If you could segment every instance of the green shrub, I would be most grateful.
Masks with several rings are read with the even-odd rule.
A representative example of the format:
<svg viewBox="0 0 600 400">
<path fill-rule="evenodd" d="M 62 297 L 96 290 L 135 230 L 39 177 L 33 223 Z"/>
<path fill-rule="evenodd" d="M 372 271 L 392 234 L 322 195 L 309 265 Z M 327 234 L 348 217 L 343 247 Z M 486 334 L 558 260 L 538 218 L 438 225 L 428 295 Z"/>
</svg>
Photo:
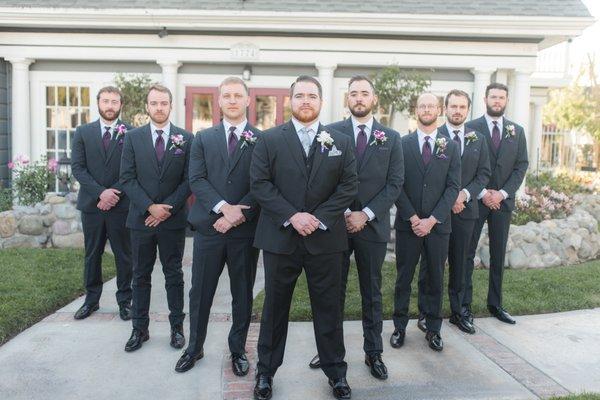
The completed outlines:
<svg viewBox="0 0 600 400">
<path fill-rule="evenodd" d="M 13 197 L 12 190 L 9 188 L 0 188 L 0 212 L 6 211 L 12 209 L 13 201 Z"/>
<path fill-rule="evenodd" d="M 54 183 L 57 166 L 56 160 L 52 159 L 47 162 L 44 156 L 41 161 L 35 162 L 31 162 L 27 156 L 20 155 L 7 165 L 13 172 L 13 190 L 19 204 L 31 206 L 39 202 L 43 201 L 50 185 Z"/>
</svg>

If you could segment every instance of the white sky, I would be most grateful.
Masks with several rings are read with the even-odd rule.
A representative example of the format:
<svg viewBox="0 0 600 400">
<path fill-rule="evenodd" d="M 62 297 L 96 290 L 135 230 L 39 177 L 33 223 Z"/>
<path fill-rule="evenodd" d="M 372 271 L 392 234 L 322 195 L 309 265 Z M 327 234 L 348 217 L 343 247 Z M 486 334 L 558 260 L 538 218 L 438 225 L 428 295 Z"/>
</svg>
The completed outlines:
<svg viewBox="0 0 600 400">
<path fill-rule="evenodd" d="M 573 73 L 577 73 L 582 62 L 587 62 L 587 54 L 592 52 L 595 56 L 597 76 L 600 76 L 600 0 L 582 0 L 590 12 L 597 20 L 593 25 L 589 27 L 584 31 L 583 35 L 574 39 L 571 46 L 572 63 Z"/>
</svg>

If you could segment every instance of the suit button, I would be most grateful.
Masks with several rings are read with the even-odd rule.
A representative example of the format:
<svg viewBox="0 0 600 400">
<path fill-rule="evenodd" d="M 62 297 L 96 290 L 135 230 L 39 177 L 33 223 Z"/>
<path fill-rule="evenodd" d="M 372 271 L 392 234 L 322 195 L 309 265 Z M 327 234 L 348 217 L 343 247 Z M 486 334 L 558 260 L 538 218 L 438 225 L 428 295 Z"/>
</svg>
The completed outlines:
<svg viewBox="0 0 600 400">
<path fill-rule="evenodd" d="M 233 182 L 230 180 L 228 180 L 227 183 L 230 184 Z"/>
<path fill-rule="evenodd" d="M 424 184 L 423 187 L 426 188 L 427 186 L 427 184 Z"/>
</svg>

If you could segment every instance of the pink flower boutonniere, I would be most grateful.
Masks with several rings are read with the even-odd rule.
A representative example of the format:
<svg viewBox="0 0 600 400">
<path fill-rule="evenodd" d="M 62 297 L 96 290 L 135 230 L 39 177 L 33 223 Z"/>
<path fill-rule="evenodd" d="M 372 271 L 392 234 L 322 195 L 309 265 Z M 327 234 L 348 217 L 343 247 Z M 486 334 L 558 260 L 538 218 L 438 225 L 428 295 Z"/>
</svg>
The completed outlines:
<svg viewBox="0 0 600 400">
<path fill-rule="evenodd" d="M 441 159 L 445 159 L 448 157 L 445 153 L 447 146 L 447 142 L 446 138 L 442 137 L 441 137 L 437 139 L 436 140 L 435 144 L 436 148 L 436 152 L 435 153 L 437 158 Z"/>
<path fill-rule="evenodd" d="M 256 142 L 257 138 L 255 137 L 253 132 L 249 130 L 245 130 L 247 131 L 243 131 L 240 137 L 240 140 L 242 140 L 242 144 L 241 144 L 240 148 L 244 148 L 246 146 L 254 145 Z"/>
<path fill-rule="evenodd" d="M 124 124 L 120 124 L 115 127 L 113 132 L 117 141 L 118 141 L 119 146 L 123 144 L 124 136 L 127 131 L 127 129 L 125 125 Z"/>
<path fill-rule="evenodd" d="M 175 135 L 171 135 L 170 138 L 172 144 L 171 145 L 169 149 L 170 150 L 175 149 L 174 154 L 176 155 L 180 155 L 184 153 L 183 149 L 181 148 L 185 145 L 186 141 L 184 139 L 183 135 L 179 134 Z"/>
<path fill-rule="evenodd" d="M 376 131 L 373 131 L 374 140 L 368 145 L 373 145 L 375 144 L 380 145 L 384 144 L 387 140 L 387 136 L 386 136 L 385 132 L 384 132 L 380 130 L 375 130 Z"/>
</svg>

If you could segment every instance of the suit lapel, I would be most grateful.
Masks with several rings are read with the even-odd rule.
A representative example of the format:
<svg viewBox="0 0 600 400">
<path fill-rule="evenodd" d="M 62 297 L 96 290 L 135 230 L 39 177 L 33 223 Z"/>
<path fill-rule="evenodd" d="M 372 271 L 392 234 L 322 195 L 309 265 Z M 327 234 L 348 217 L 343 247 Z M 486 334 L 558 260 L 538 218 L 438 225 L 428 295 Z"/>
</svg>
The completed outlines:
<svg viewBox="0 0 600 400">
<path fill-rule="evenodd" d="M 298 165 L 299 169 L 306 179 L 307 179 L 306 165 L 305 165 L 302 146 L 297 135 L 295 128 L 291 120 L 282 127 L 282 134 L 289 148 L 292 157 Z"/>
<path fill-rule="evenodd" d="M 375 147 L 379 146 L 376 144 L 371 145 L 374 141 L 374 130 L 383 130 L 374 118 L 373 123 L 371 128 L 371 132 L 369 137 L 367 140 L 367 146 L 364 153 L 359 165 L 359 170 L 361 170 L 367 163 L 372 154 L 376 151 Z"/>
<path fill-rule="evenodd" d="M 95 148 L 97 148 L 104 161 L 106 161 L 106 151 L 105 151 L 102 139 L 103 133 L 101 127 L 100 120 L 96 120 L 91 127 L 92 142 Z"/>
<path fill-rule="evenodd" d="M 415 132 L 411 134 L 409 146 L 408 146 L 415 160 L 415 163 L 418 167 L 421 173 L 424 174 L 425 172 L 425 167 L 422 156 L 419 147 L 418 134 Z"/>
<path fill-rule="evenodd" d="M 113 132 L 112 138 L 109 146 L 107 154 L 105 163 L 108 164 L 118 143 L 116 132 Z M 122 123 L 120 120 L 118 120 L 116 126 L 117 127 Z"/>
<path fill-rule="evenodd" d="M 223 122 L 220 123 L 220 124 L 214 127 L 213 135 L 214 145 L 217 151 L 220 155 L 223 161 L 223 165 L 228 169 L 229 163 L 229 159 L 227 143 L 227 137 L 225 133 Z"/>
<path fill-rule="evenodd" d="M 249 144 L 244 144 L 245 142 L 240 139 L 237 144 L 236 149 L 233 156 L 233 159 L 230 160 L 229 165 L 229 172 L 230 174 L 239 161 L 242 155 L 247 149 L 249 146 Z M 251 130 L 249 124 L 247 123 L 243 130 L 244 131 Z M 240 138 L 242 137 L 240 132 Z"/>
<path fill-rule="evenodd" d="M 501 139 L 499 148 L 496 156 L 496 160 L 500 160 L 503 154 L 509 146 L 508 144 L 509 140 L 512 141 L 516 139 L 512 138 L 507 138 L 508 132 L 506 127 L 510 125 L 514 125 L 512 122 L 503 117 L 503 129 L 501 135 Z"/>
<path fill-rule="evenodd" d="M 143 134 L 142 142 L 148 154 L 152 164 L 155 170 L 157 175 L 160 175 L 160 170 L 158 165 L 158 161 L 156 157 L 156 153 L 153 142 L 151 128 L 150 123 L 145 128 Z"/>
<path fill-rule="evenodd" d="M 162 162 L 161 177 L 163 176 L 165 172 L 168 168 L 172 160 L 175 149 L 171 149 L 172 143 L 171 137 L 180 133 L 178 129 L 171 123 L 170 133 L 168 138 L 166 142 L 165 151 Z"/>
<path fill-rule="evenodd" d="M 494 164 L 497 157 L 496 149 L 494 147 L 491 138 L 491 133 L 488 126 L 487 121 L 484 116 L 483 116 L 478 119 L 479 129 L 479 131 L 485 135 L 491 159 L 493 160 L 493 164 Z"/>
<path fill-rule="evenodd" d="M 321 152 L 321 145 L 316 140 L 316 139 L 319 134 L 323 129 L 323 126 L 320 122 L 319 125 L 318 130 L 315 136 L 315 141 L 314 144 L 315 148 L 315 152 L 312 163 L 310 176 L 308 182 L 310 183 L 316 174 L 323 160 L 323 158 L 328 156 L 328 152 L 325 151 Z M 334 145 L 335 147 L 335 142 Z"/>
</svg>

